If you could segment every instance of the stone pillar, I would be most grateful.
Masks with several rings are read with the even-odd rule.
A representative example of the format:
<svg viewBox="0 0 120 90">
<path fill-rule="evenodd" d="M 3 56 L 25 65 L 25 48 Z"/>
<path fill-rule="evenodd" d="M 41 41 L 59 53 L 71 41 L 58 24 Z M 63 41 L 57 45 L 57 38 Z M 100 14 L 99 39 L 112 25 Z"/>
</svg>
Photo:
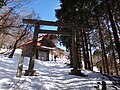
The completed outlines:
<svg viewBox="0 0 120 90">
<path fill-rule="evenodd" d="M 24 60 L 23 52 L 22 52 L 18 65 L 18 67 L 16 77 L 21 77 L 22 75 L 23 66 Z"/>
</svg>

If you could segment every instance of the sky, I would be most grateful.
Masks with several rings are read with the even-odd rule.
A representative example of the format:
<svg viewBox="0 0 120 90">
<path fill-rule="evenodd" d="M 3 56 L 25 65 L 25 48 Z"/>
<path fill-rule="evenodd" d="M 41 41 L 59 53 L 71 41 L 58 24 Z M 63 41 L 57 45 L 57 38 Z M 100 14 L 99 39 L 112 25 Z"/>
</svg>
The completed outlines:
<svg viewBox="0 0 120 90">
<path fill-rule="evenodd" d="M 55 14 L 55 9 L 59 8 L 59 3 L 60 5 L 59 0 L 34 0 L 36 1 L 32 2 L 30 7 L 32 7 L 30 8 L 36 11 L 36 13 L 38 13 L 41 19 L 44 20 L 56 21 Z"/>
</svg>

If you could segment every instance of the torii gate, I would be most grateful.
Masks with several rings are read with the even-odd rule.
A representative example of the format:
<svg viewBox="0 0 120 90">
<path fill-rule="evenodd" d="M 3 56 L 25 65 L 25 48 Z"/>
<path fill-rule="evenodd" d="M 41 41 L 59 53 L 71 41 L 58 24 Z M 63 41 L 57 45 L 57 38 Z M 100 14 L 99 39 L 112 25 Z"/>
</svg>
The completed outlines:
<svg viewBox="0 0 120 90">
<path fill-rule="evenodd" d="M 77 62 L 78 57 L 76 43 L 76 29 L 84 29 L 82 28 L 81 28 L 72 24 L 68 23 L 64 23 L 49 21 L 38 20 L 32 19 L 23 19 L 23 23 L 30 24 L 36 25 L 35 26 L 33 38 L 33 41 L 32 50 L 30 58 L 28 70 L 25 71 L 25 75 L 28 76 L 33 76 L 35 73 L 34 67 L 35 59 L 35 55 L 37 42 L 38 34 L 41 33 L 57 34 L 63 34 L 72 36 L 72 52 L 73 66 L 73 70 L 71 70 L 71 74 L 80 75 L 81 75 L 81 70 L 78 69 L 78 60 Z M 54 30 L 55 31 L 51 30 L 52 31 L 48 30 L 50 31 L 46 30 L 42 30 L 38 28 L 40 28 L 40 25 L 54 26 L 67 28 L 71 28 L 72 30 L 72 32 L 57 31 L 56 29 L 56 31 Z"/>
</svg>

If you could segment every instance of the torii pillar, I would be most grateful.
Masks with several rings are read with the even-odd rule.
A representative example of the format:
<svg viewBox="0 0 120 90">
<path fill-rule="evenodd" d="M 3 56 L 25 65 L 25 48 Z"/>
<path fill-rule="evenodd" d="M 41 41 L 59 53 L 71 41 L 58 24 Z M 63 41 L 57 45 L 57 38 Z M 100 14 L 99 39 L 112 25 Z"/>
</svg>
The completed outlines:
<svg viewBox="0 0 120 90">
<path fill-rule="evenodd" d="M 31 76 L 35 75 L 34 64 L 35 64 L 36 52 L 37 42 L 39 31 L 40 24 L 39 26 L 39 24 L 35 24 L 34 34 L 33 37 L 32 48 L 31 52 L 29 65 L 28 70 L 25 70 L 25 75 L 27 76 Z"/>
<path fill-rule="evenodd" d="M 73 65 L 73 69 L 72 69 L 70 74 L 82 76 L 80 75 L 84 75 L 81 73 L 81 69 L 80 71 L 78 64 L 79 66 L 78 59 L 79 61 L 78 57 L 78 55 L 77 51 L 78 53 L 77 42 L 76 37 L 77 39 L 76 35 L 76 31 L 73 27 L 72 29 L 72 53 Z"/>
</svg>

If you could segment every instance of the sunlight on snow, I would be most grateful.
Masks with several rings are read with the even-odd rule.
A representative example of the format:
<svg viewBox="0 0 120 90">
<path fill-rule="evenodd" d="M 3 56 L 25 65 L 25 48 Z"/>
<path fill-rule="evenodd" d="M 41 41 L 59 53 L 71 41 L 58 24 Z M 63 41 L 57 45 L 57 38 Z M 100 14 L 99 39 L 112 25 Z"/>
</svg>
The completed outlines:
<svg viewBox="0 0 120 90">
<path fill-rule="evenodd" d="M 21 51 L 20 49 L 17 49 L 13 58 L 11 59 L 8 58 L 3 56 L 4 55 L 0 55 L 0 80 L 0 90 L 97 90 L 93 87 L 97 85 L 97 82 L 102 82 L 100 81 L 105 80 L 108 85 L 112 85 L 112 82 L 107 79 L 108 78 L 101 76 L 103 75 L 98 72 L 94 72 L 86 70 L 82 70 L 82 74 L 83 73 L 88 76 L 87 77 L 83 77 L 72 75 L 69 74 L 72 68 L 68 68 L 70 67 L 66 65 L 68 64 L 64 64 L 68 61 L 45 61 L 35 60 L 35 65 L 34 69 L 37 70 L 36 72 L 38 76 L 24 76 L 25 70 L 27 70 L 28 69 L 29 59 L 30 58 L 26 57 L 24 58 L 23 73 L 22 78 L 14 77 L 16 76 L 16 72 L 18 63 L 20 57 Z M 110 90 L 115 90 L 113 89 L 107 89 Z"/>
</svg>

